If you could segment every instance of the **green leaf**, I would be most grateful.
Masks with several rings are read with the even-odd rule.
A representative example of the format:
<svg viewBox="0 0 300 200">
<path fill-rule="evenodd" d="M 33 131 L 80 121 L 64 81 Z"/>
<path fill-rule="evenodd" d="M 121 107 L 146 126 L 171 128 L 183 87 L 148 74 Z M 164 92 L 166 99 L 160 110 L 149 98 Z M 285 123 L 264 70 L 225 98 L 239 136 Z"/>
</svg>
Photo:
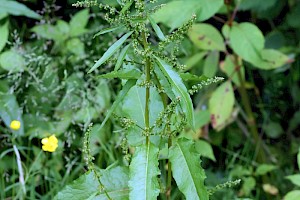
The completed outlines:
<svg viewBox="0 0 300 200">
<path fill-rule="evenodd" d="M 160 40 L 162 41 L 166 39 L 163 33 L 160 28 L 155 22 L 152 17 L 148 16 L 148 18 L 150 22 L 153 29 L 157 35 Z"/>
<path fill-rule="evenodd" d="M 6 126 L 10 129 L 10 125 L 11 121 L 16 120 L 20 121 L 21 122 L 21 126 L 19 130 L 11 130 L 14 135 L 19 136 L 24 135 L 24 124 L 22 118 L 22 112 L 19 106 L 15 96 L 11 94 L 6 94 L 0 93 L 0 116 Z"/>
<path fill-rule="evenodd" d="M 261 166 L 260 164 L 256 170 L 255 174 L 258 176 L 261 176 L 267 174 L 267 173 L 272 171 L 278 168 L 276 167 L 278 166 L 267 164 L 261 164 Z"/>
<path fill-rule="evenodd" d="M 133 3 L 133 1 L 130 1 L 126 3 L 120 12 L 123 13 L 124 13 L 130 8 Z"/>
<path fill-rule="evenodd" d="M 264 46 L 264 37 L 262 33 L 259 29 L 258 27 L 251 23 L 245 22 L 246 23 L 242 23 L 234 25 L 233 25 L 230 31 L 230 44 L 235 53 L 236 53 L 245 60 L 253 64 L 262 60 L 260 53 L 263 50 Z"/>
<path fill-rule="evenodd" d="M 298 186 L 300 186 L 300 174 L 293 174 L 295 175 L 286 176 L 287 180 L 288 179 L 294 184 Z"/>
<path fill-rule="evenodd" d="M 189 29 L 188 35 L 191 40 L 195 45 L 197 47 L 201 49 L 208 50 L 216 50 L 225 51 L 225 46 L 224 41 L 221 35 L 217 29 L 211 25 L 209 24 L 200 23 L 198 24 L 194 24 L 190 30 Z"/>
<path fill-rule="evenodd" d="M 134 31 L 131 31 L 124 35 L 117 41 L 111 46 L 109 48 L 103 55 L 95 64 L 88 72 L 89 73 L 90 73 L 100 66 L 112 56 L 122 45 L 133 32 Z"/>
<path fill-rule="evenodd" d="M 111 115 L 117 107 L 119 104 L 124 98 L 130 89 L 131 88 L 135 85 L 137 80 L 135 79 L 131 79 L 127 81 L 125 85 L 124 85 L 122 90 L 120 91 L 113 104 L 107 113 L 103 121 L 102 122 L 100 127 L 99 130 L 101 130 Z"/>
<path fill-rule="evenodd" d="M 300 28 L 300 23 L 298 19 L 300 15 L 300 5 L 298 4 L 296 4 L 296 5 L 292 7 L 290 11 L 287 13 L 287 17 L 286 18 L 287 22 L 291 27 L 296 28 Z"/>
<path fill-rule="evenodd" d="M 125 114 L 126 115 L 131 119 L 132 119 L 137 122 L 138 126 L 145 127 L 145 98 L 146 92 L 145 88 L 139 87 L 140 86 L 135 86 L 130 89 L 130 90 L 124 99 L 122 106 L 122 109 Z M 149 104 L 149 114 L 150 126 L 152 126 L 155 122 L 160 113 L 163 111 L 163 104 L 160 96 L 158 92 L 155 87 L 150 87 L 150 91 L 151 97 Z"/>
<path fill-rule="evenodd" d="M 182 80 L 187 81 L 195 81 L 199 82 L 204 81 L 208 79 L 209 78 L 203 75 L 199 76 L 186 72 L 187 73 L 179 73 L 179 74 L 182 79 Z"/>
<path fill-rule="evenodd" d="M 37 25 L 32 28 L 31 31 L 32 31 L 41 37 L 48 39 L 57 40 L 59 40 L 60 36 L 60 34 L 57 28 L 55 27 L 57 26 L 53 26 L 49 24 L 40 24 L 42 25 Z"/>
<path fill-rule="evenodd" d="M 102 30 L 95 34 L 93 37 L 94 38 L 100 35 L 107 33 L 112 32 L 119 29 L 123 28 L 125 26 L 117 26 L 113 27 L 109 27 Z"/>
<path fill-rule="evenodd" d="M 1 5 L 0 10 L 0 14 L 4 14 L 2 13 L 18 16 L 25 16 L 31 18 L 37 19 L 41 19 L 41 16 L 28 8 L 28 7 L 23 4 L 20 3 L 16 1 L 2 0 L 0 1 Z"/>
<path fill-rule="evenodd" d="M 203 71 L 203 75 L 209 78 L 210 78 L 214 77 L 218 69 L 219 59 L 219 52 L 217 51 L 213 51 L 209 53 L 204 62 Z"/>
<path fill-rule="evenodd" d="M 73 38 L 69 40 L 68 40 L 66 44 L 66 46 L 67 50 L 78 56 L 83 56 L 85 54 L 84 47 L 84 43 L 77 38 Z"/>
<path fill-rule="evenodd" d="M 274 139 L 279 138 L 283 133 L 284 135 L 284 131 L 280 123 L 278 123 L 270 121 L 269 123 L 265 124 L 263 128 L 264 128 L 265 131 L 267 136 Z"/>
<path fill-rule="evenodd" d="M 211 121 L 213 128 L 218 130 L 225 124 L 227 119 L 229 119 L 233 110 L 234 102 L 234 94 L 231 82 L 227 81 L 218 87 L 213 93 L 209 101 L 209 110 L 211 114 Z"/>
<path fill-rule="evenodd" d="M 263 5 L 260 0 L 243 0 L 240 2 L 239 9 L 240 10 L 250 10 L 250 9 L 256 12 L 260 11 L 264 11 L 271 7 L 272 6 L 278 1 L 274 0 L 265 0 Z"/>
<path fill-rule="evenodd" d="M 198 53 L 197 53 L 189 58 L 185 61 L 185 65 L 187 66 L 184 71 L 187 71 L 197 65 L 203 58 L 204 57 L 207 55 L 207 52 L 200 52 Z"/>
<path fill-rule="evenodd" d="M 19 72 L 24 71 L 25 66 L 26 68 L 26 63 L 24 58 L 19 54 L 16 52 L 12 50 L 10 50 L 3 52 L 0 56 L 0 67 L 1 67 L 6 70 L 12 72 Z"/>
<path fill-rule="evenodd" d="M 171 86 L 172 86 L 172 90 L 175 95 L 175 98 L 180 97 L 180 104 L 183 111 L 186 114 L 187 120 L 190 126 L 194 129 L 195 125 L 194 119 L 193 106 L 192 101 L 188 92 L 187 89 L 182 81 L 181 77 L 178 74 L 178 73 L 173 70 L 171 66 L 164 61 L 157 57 L 155 57 L 157 61 L 158 66 L 161 71 L 167 79 Z M 169 96 L 172 100 L 173 96 Z"/>
<path fill-rule="evenodd" d="M 234 57 L 231 55 L 227 55 L 223 64 L 221 64 L 221 69 L 224 73 L 225 72 L 229 79 L 231 79 L 239 88 L 240 84 L 240 81 L 238 76 L 238 72 L 236 71 L 236 67 L 233 61 Z M 245 70 L 243 66 L 241 66 L 241 61 L 239 58 L 239 69 L 244 80 L 245 74 Z"/>
<path fill-rule="evenodd" d="M 222 6 L 224 4 L 224 0 L 198 0 L 198 2 L 201 6 L 200 12 L 199 12 L 196 14 L 197 18 L 197 20 L 202 21 L 206 20 L 215 15 Z"/>
<path fill-rule="evenodd" d="M 129 79 L 138 79 L 142 74 L 138 69 L 132 68 L 134 69 L 122 69 L 118 71 L 115 71 L 111 72 L 101 75 L 100 75 L 96 77 L 103 78 L 107 78 L 111 79 L 112 78 Z"/>
<path fill-rule="evenodd" d="M 88 22 L 89 18 L 89 9 L 85 9 L 76 13 L 71 19 L 69 24 L 70 26 L 70 35 L 73 36 L 78 36 L 83 34 L 88 31 L 85 28 Z"/>
<path fill-rule="evenodd" d="M 181 26 L 185 23 L 190 19 L 191 19 L 192 15 L 196 14 L 197 18 L 197 20 L 202 21 L 206 20 L 212 16 L 220 9 L 223 4 L 223 0 L 181 0 L 177 1 L 171 1 L 164 6 L 153 14 L 152 16 L 156 23 L 162 22 L 173 30 Z"/>
<path fill-rule="evenodd" d="M 208 200 L 208 194 L 205 186 L 204 185 L 204 180 L 206 177 L 203 169 L 201 168 L 199 155 L 194 152 L 195 151 L 193 142 L 184 138 L 179 138 L 175 145 L 170 148 L 169 153 L 169 158 L 172 164 L 172 168 L 173 176 L 177 184 L 180 191 L 185 195 L 186 199 L 201 200 Z"/>
<path fill-rule="evenodd" d="M 1 27 L 0 25 L 0 53 L 4 47 L 5 47 L 6 43 L 8 40 L 9 32 L 8 25 L 8 21 L 6 21 L 5 24 L 4 23 Z"/>
<path fill-rule="evenodd" d="M 300 190 L 296 190 L 292 191 L 288 193 L 284 196 L 284 200 L 293 200 L 300 199 Z"/>
<path fill-rule="evenodd" d="M 299 170 L 300 170 L 300 147 L 297 155 L 297 161 Z"/>
<path fill-rule="evenodd" d="M 262 59 L 256 62 L 253 62 L 253 65 L 258 68 L 268 70 L 277 68 L 282 66 L 290 62 L 290 61 L 289 57 L 277 50 L 271 49 L 264 49 L 261 51 L 261 55 Z"/>
<path fill-rule="evenodd" d="M 155 12 L 152 16 L 155 22 L 157 23 L 161 22 L 172 29 L 173 30 L 181 26 L 185 23 L 192 18 L 192 16 L 200 11 L 201 5 L 198 1 L 194 0 L 180 0 L 178 1 L 172 1 L 163 6 L 162 8 Z"/>
<path fill-rule="evenodd" d="M 126 55 L 128 50 L 131 45 L 132 44 L 129 44 L 125 46 L 120 53 L 120 54 L 119 56 L 116 64 L 114 70 L 115 71 L 119 70 L 120 66 L 121 67 Z"/>
<path fill-rule="evenodd" d="M 250 195 L 251 192 L 254 188 L 255 190 L 256 180 L 252 177 L 247 177 L 242 179 L 244 180 L 243 181 L 242 190 L 247 196 Z"/>
<path fill-rule="evenodd" d="M 214 155 L 213 150 L 210 144 L 207 142 L 203 140 L 197 140 L 195 143 L 195 148 L 196 152 L 200 154 L 202 156 L 210 159 L 214 161 L 216 161 L 216 159 Z"/>
<path fill-rule="evenodd" d="M 129 195 L 130 199 L 149 200 L 156 200 L 159 194 L 160 190 L 158 182 L 158 177 L 157 177 L 160 173 L 158 166 L 158 155 L 159 149 L 151 143 L 147 143 L 149 144 L 144 144 L 136 148 L 135 152 L 132 159 L 129 169 L 130 169 L 130 175 L 129 186 L 131 190 Z"/>
<path fill-rule="evenodd" d="M 87 172 L 72 183 L 68 185 L 57 194 L 54 199 L 59 200 L 67 199 L 78 200 L 86 199 L 101 200 L 106 200 L 107 198 L 103 191 L 100 191 L 99 188 L 100 187 L 95 175 L 94 172 Z M 105 188 L 105 189 L 110 197 L 115 200 L 124 200 L 128 199 L 129 189 L 127 185 L 128 177 L 128 169 L 120 167 L 116 167 L 108 170 L 100 170 L 101 175 L 100 179 Z"/>
</svg>

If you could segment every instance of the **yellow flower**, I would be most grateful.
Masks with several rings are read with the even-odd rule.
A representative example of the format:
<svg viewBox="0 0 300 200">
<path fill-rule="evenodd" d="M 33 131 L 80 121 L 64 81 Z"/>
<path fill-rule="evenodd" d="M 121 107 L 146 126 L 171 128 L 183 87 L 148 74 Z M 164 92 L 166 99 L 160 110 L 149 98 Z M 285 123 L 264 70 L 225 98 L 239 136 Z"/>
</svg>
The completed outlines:
<svg viewBox="0 0 300 200">
<path fill-rule="evenodd" d="M 19 130 L 21 125 L 20 121 L 16 120 L 12 120 L 14 121 L 11 121 L 10 126 L 11 129 L 15 130 Z"/>
<path fill-rule="evenodd" d="M 41 142 L 43 144 L 42 148 L 44 151 L 53 152 L 55 151 L 58 146 L 58 139 L 54 136 L 56 135 L 51 135 L 51 136 L 47 138 L 47 137 L 42 139 Z"/>
</svg>

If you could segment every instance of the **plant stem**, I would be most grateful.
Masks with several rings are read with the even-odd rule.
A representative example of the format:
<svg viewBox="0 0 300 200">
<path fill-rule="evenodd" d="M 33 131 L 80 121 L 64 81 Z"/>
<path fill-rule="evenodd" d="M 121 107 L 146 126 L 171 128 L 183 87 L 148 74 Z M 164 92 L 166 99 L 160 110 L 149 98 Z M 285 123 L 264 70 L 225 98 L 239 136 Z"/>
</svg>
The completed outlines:
<svg viewBox="0 0 300 200">
<path fill-rule="evenodd" d="M 257 146 L 258 155 L 257 156 L 257 161 L 261 163 L 267 162 L 266 161 L 266 159 L 265 154 L 262 147 L 262 140 L 259 135 L 257 128 L 256 121 L 253 113 L 252 110 L 250 102 L 246 89 L 245 85 L 245 81 L 243 77 L 242 76 L 240 68 L 241 67 L 238 62 L 238 58 L 237 55 L 234 54 L 234 64 L 235 64 L 238 77 L 240 83 L 239 92 L 241 96 L 243 105 L 245 109 L 247 116 L 247 123 L 253 138 L 254 139 Z"/>
<path fill-rule="evenodd" d="M 146 89 L 145 106 L 145 125 L 146 131 L 149 131 L 150 123 L 149 103 L 150 97 L 150 73 L 151 63 L 148 57 L 146 59 L 145 71 L 146 77 Z M 143 31 L 142 33 L 144 49 L 146 51 L 148 48 L 148 43 L 146 33 Z M 149 133 L 146 133 L 146 144 L 150 143 L 149 142 Z"/>
<path fill-rule="evenodd" d="M 171 163 L 169 159 L 168 161 L 168 170 L 167 185 L 167 190 L 166 195 L 168 200 L 170 200 L 171 196 L 171 192 L 172 176 Z M 171 147 L 172 143 L 172 137 L 170 133 L 168 140 L 168 150 Z"/>
</svg>

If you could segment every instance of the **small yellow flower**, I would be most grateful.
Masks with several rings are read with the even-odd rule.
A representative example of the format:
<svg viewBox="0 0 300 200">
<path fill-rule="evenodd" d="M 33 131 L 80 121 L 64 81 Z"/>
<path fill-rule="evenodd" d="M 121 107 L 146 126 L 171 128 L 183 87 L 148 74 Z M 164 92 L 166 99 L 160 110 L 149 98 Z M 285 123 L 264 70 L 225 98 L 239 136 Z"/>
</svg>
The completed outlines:
<svg viewBox="0 0 300 200">
<path fill-rule="evenodd" d="M 12 120 L 14 121 L 11 121 L 10 126 L 11 129 L 15 130 L 19 130 L 21 126 L 21 125 L 20 121 L 16 120 Z"/>
<path fill-rule="evenodd" d="M 44 151 L 53 152 L 55 151 L 58 146 L 58 139 L 54 136 L 56 135 L 51 135 L 51 136 L 47 138 L 47 137 L 42 139 L 41 142 L 43 144 L 42 148 Z"/>
</svg>

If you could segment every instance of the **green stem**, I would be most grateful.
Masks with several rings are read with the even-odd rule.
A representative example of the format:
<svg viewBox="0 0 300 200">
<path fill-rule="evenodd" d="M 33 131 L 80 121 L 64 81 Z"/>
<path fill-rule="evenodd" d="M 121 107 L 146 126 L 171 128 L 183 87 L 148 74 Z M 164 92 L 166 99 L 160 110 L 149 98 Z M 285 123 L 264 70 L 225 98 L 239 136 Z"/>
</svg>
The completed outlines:
<svg viewBox="0 0 300 200">
<path fill-rule="evenodd" d="M 149 109 L 150 91 L 150 78 L 151 80 L 150 73 L 151 63 L 149 59 L 150 58 L 146 58 L 145 72 L 146 76 L 146 90 L 145 107 L 145 125 L 146 131 L 149 131 L 150 125 L 150 118 Z M 146 33 L 143 31 L 142 33 L 144 49 L 146 51 L 148 48 L 148 43 Z M 149 133 L 146 133 L 146 144 L 150 143 L 149 142 Z"/>
<path fill-rule="evenodd" d="M 237 55 L 234 55 L 234 62 L 235 64 L 238 77 L 240 83 L 239 92 L 241 96 L 243 105 L 245 109 L 247 116 L 247 124 L 250 129 L 250 131 L 257 147 L 258 154 L 257 157 L 257 161 L 261 163 L 267 162 L 266 161 L 266 159 L 265 154 L 262 147 L 262 140 L 259 135 L 257 128 L 256 121 L 253 113 L 248 95 L 246 89 L 245 85 L 245 81 L 242 75 L 239 64 L 238 63 L 238 59 Z"/>
<path fill-rule="evenodd" d="M 168 161 L 168 170 L 167 185 L 167 190 L 166 195 L 168 200 L 170 200 L 171 196 L 171 192 L 172 176 L 171 163 L 169 159 Z M 171 147 L 172 143 L 172 137 L 170 133 L 168 140 L 168 150 Z"/>
</svg>

